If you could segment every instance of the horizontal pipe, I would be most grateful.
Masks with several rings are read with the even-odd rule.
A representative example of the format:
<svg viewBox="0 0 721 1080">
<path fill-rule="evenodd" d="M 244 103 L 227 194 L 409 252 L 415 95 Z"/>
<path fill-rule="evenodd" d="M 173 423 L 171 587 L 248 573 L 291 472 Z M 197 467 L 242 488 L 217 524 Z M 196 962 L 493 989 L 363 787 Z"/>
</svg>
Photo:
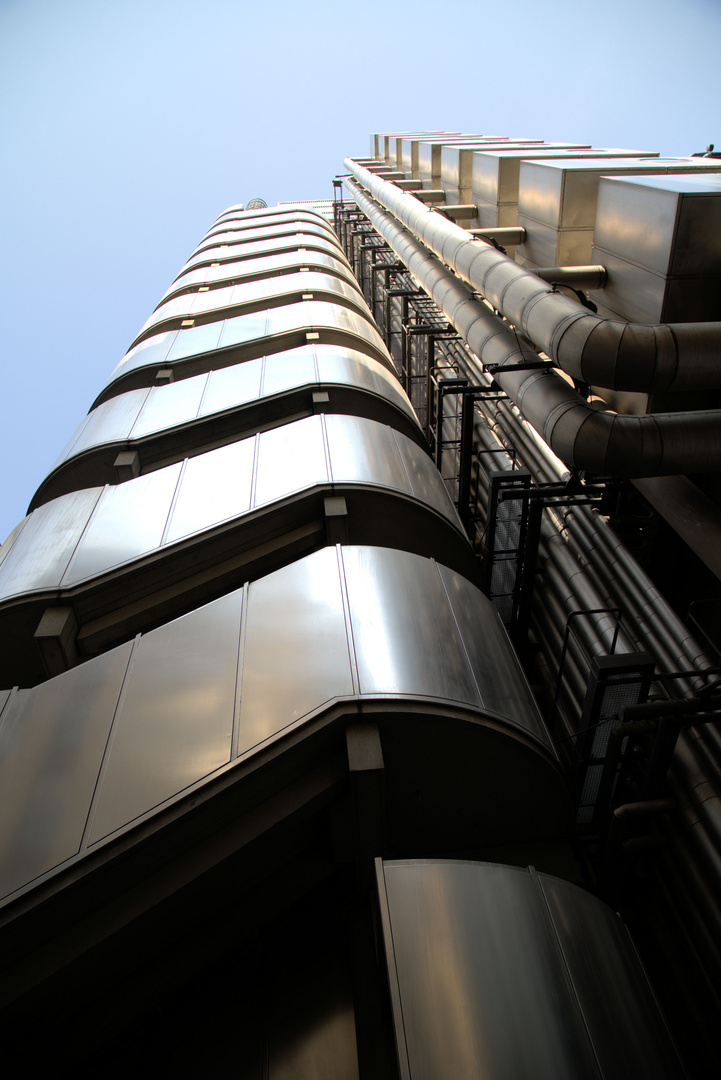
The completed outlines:
<svg viewBox="0 0 721 1080">
<path fill-rule="evenodd" d="M 600 475 L 634 477 L 715 471 L 721 469 L 721 426 L 718 410 L 636 416 L 622 416 L 600 408 L 599 402 L 588 402 L 551 368 L 537 369 L 538 357 L 517 335 L 414 237 L 349 179 L 345 182 L 357 204 L 428 293 L 484 365 L 499 365 L 495 379 L 557 456 L 567 464 Z M 525 274 L 538 288 L 540 284 L 534 275 Z M 579 305 L 568 301 L 577 313 Z M 510 259 L 503 262 L 513 268 Z"/>
<path fill-rule="evenodd" d="M 551 358 L 574 379 L 611 389 L 647 392 L 686 391 L 696 389 L 721 388 L 721 326 L 718 322 L 645 325 L 605 319 L 579 306 L 575 301 L 548 288 L 546 283 L 494 248 L 471 238 L 465 230 L 420 204 L 418 200 L 378 178 L 349 158 L 344 163 L 357 182 L 462 280 L 483 297 L 539 349 Z"/>
<path fill-rule="evenodd" d="M 422 202 L 437 203 L 445 201 L 446 194 L 443 189 L 424 189 L 413 192 L 411 197 Z"/>
<path fill-rule="evenodd" d="M 478 212 L 477 207 L 473 204 L 462 203 L 460 204 L 446 204 L 438 207 L 440 212 L 452 220 L 459 219 L 471 219 L 477 216 Z"/>
<path fill-rule="evenodd" d="M 584 266 L 550 267 L 537 268 L 533 270 L 534 274 L 549 283 L 563 284 L 576 289 L 599 289 L 604 288 L 607 282 L 607 272 L 604 266 L 597 264 Z"/>
<path fill-rule="evenodd" d="M 501 245 L 513 246 L 524 243 L 526 239 L 526 229 L 522 226 L 508 226 L 506 227 L 497 227 L 483 228 L 468 230 L 470 235 L 482 240 L 495 241 Z"/>
</svg>

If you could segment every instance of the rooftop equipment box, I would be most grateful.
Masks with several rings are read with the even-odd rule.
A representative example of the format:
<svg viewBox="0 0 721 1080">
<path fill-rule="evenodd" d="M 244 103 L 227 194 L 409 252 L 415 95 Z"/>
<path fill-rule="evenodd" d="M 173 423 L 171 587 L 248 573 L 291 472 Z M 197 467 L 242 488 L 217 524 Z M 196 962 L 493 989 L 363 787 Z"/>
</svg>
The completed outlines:
<svg viewBox="0 0 721 1080">
<path fill-rule="evenodd" d="M 557 266 L 587 264 L 591 259 L 599 179 L 605 175 L 642 175 L 720 171 L 718 159 L 653 157 L 634 159 L 616 159 L 604 158 L 562 162 L 523 161 L 520 167 L 518 210 L 518 224 L 527 228 L 527 241 L 516 250 L 519 258 L 533 266 Z"/>
<path fill-rule="evenodd" d="M 521 162 L 526 160 L 543 161 L 609 158 L 620 157 L 636 158 L 644 156 L 642 152 L 632 150 L 604 149 L 558 144 L 545 144 L 537 150 L 504 150 L 489 152 L 479 152 L 473 155 L 470 199 L 479 209 L 479 226 L 484 227 L 516 225 Z"/>
<path fill-rule="evenodd" d="M 592 260 L 605 266 L 609 273 L 606 289 L 591 292 L 602 314 L 643 323 L 721 320 L 721 177 L 668 175 L 659 177 L 617 178 L 603 177 L 599 183 L 597 216 Z"/>
<path fill-rule="evenodd" d="M 518 141 L 512 142 L 504 137 L 486 136 L 488 137 L 464 137 L 424 142 L 419 140 L 418 149 L 418 174 L 412 178 L 419 178 L 423 183 L 424 188 L 440 188 L 442 148 L 446 146 L 452 146 L 471 149 L 475 148 L 482 149 L 487 147 L 517 145 L 522 146 L 527 143 Z"/>
</svg>

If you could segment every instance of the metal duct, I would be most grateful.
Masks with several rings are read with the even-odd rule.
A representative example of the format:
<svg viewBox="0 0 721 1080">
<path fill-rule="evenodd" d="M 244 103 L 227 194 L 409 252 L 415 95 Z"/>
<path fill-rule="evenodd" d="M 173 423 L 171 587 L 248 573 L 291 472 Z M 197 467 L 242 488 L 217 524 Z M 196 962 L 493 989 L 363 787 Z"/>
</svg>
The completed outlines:
<svg viewBox="0 0 721 1080">
<path fill-rule="evenodd" d="M 469 233 L 391 184 L 376 177 L 350 159 L 343 162 L 355 179 L 463 280 L 484 297 L 540 349 L 575 379 L 611 389 L 646 392 L 684 391 L 721 387 L 721 326 L 718 322 L 644 325 L 605 319 L 580 307 L 576 302 L 550 289 L 538 277 L 483 241 L 469 239 Z"/>
<path fill-rule="evenodd" d="M 558 457 L 570 465 L 602 475 L 633 477 L 716 471 L 721 468 L 721 427 L 717 410 L 635 416 L 624 416 L 602 409 L 597 402 L 588 402 L 552 368 L 526 368 L 496 372 L 497 382 Z M 485 365 L 539 364 L 538 356 L 497 316 L 395 219 L 383 211 L 350 178 L 345 182 L 357 204 Z M 522 273 L 535 289 L 546 288 L 533 274 Z M 568 305 L 576 317 L 579 306 L 555 293 L 550 295 Z M 512 262 L 501 255 L 505 266 L 516 267 Z"/>
</svg>

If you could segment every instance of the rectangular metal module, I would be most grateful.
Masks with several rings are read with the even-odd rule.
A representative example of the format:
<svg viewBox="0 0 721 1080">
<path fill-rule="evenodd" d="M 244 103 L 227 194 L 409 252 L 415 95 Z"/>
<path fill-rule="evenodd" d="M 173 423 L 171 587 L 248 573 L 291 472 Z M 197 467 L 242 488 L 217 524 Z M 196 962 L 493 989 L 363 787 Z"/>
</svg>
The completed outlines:
<svg viewBox="0 0 721 1080">
<path fill-rule="evenodd" d="M 601 157 L 570 162 L 523 161 L 520 166 L 518 208 L 518 224 L 527 228 L 527 242 L 519 247 L 518 254 L 524 261 L 536 266 L 562 265 L 567 264 L 569 246 L 574 250 L 576 262 L 590 262 L 599 180 L 604 175 L 644 175 L 649 174 L 719 172 L 719 159 L 687 158 L 646 158 L 630 159 Z M 566 230 L 580 233 L 574 237 L 565 237 Z M 547 234 L 539 225 L 553 232 Z"/>
<path fill-rule="evenodd" d="M 608 283 L 604 290 L 592 294 L 605 310 L 619 317 L 640 322 L 706 321 L 719 318 L 721 287 L 721 177 L 668 175 L 662 177 L 602 178 L 599 185 L 598 207 L 592 259 L 608 268 Z"/>
</svg>

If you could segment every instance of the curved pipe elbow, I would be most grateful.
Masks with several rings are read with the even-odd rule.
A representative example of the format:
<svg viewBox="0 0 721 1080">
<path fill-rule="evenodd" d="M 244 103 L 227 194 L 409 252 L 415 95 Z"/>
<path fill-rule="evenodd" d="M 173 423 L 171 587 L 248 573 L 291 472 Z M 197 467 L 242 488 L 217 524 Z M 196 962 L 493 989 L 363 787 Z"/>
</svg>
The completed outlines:
<svg viewBox="0 0 721 1080">
<path fill-rule="evenodd" d="M 594 409 L 589 404 L 585 410 L 577 403 L 549 433 L 549 443 L 560 458 L 580 469 L 601 475 L 634 478 L 716 471 L 721 468 L 721 425 L 716 411 L 627 416 Z"/>
</svg>

